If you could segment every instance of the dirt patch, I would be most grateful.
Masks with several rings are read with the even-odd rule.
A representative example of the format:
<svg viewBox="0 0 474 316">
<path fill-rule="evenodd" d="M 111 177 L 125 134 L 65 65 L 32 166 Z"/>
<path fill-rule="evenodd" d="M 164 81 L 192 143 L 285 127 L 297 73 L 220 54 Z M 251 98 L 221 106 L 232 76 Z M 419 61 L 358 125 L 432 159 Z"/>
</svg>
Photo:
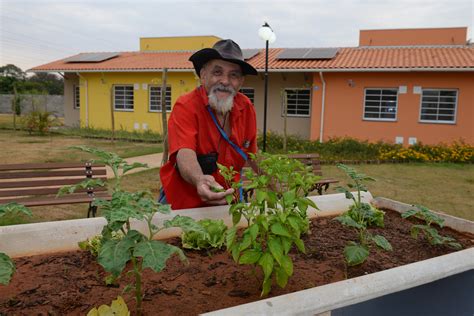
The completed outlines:
<svg viewBox="0 0 474 316">
<path fill-rule="evenodd" d="M 17 272 L 9 286 L 0 286 L 0 315 L 84 315 L 93 307 L 110 302 L 121 294 L 127 280 L 120 280 L 120 287 L 106 287 L 103 281 L 105 272 L 88 252 L 69 252 L 60 254 L 25 257 L 16 260 Z M 175 257 L 169 260 L 167 267 L 162 273 L 155 273 L 147 269 L 144 274 L 145 299 L 143 305 L 146 315 L 192 315 L 246 303 L 260 299 L 260 287 L 262 276 L 259 270 L 255 273 L 251 267 L 234 263 L 228 253 L 224 251 L 201 252 L 195 251 L 186 251 L 189 265 L 184 265 Z M 400 214 L 388 210 L 385 219 L 385 229 L 374 229 L 373 232 L 384 235 L 390 242 L 395 250 L 389 253 L 371 249 L 371 255 L 365 263 L 357 267 L 346 267 L 342 253 L 347 241 L 356 239 L 355 233 L 329 218 L 319 218 L 312 221 L 311 234 L 304 237 L 307 254 L 291 253 L 294 260 L 294 273 L 284 290 L 275 285 L 270 296 L 276 296 L 367 274 L 453 252 L 451 248 L 431 246 L 422 240 L 413 240 L 409 234 L 411 223 L 400 219 Z M 474 236 L 461 234 L 449 229 L 442 229 L 442 233 L 456 238 L 466 248 L 474 246 Z M 132 311 L 134 307 L 134 301 L 130 295 L 126 293 L 125 298 Z M 179 246 L 180 240 L 176 238 L 170 242 Z"/>
</svg>

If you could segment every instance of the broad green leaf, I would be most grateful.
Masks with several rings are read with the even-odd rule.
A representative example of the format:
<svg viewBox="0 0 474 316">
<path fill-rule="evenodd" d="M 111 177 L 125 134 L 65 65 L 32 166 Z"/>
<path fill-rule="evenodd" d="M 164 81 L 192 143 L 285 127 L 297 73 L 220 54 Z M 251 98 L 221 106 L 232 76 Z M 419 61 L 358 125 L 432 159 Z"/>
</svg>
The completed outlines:
<svg viewBox="0 0 474 316">
<path fill-rule="evenodd" d="M 405 212 L 401 214 L 401 217 L 404 218 L 408 218 L 418 213 L 419 211 L 420 210 L 412 209 L 410 210 Z"/>
<path fill-rule="evenodd" d="M 279 267 L 278 266 L 275 270 L 276 281 L 278 285 L 282 288 L 286 287 L 288 280 L 289 277 L 283 268 Z"/>
<path fill-rule="evenodd" d="M 234 261 L 237 263 L 240 255 L 240 249 L 239 251 L 240 244 L 236 243 L 231 247 L 231 249 L 230 250 Z"/>
<path fill-rule="evenodd" d="M 226 246 L 228 250 L 231 248 L 234 243 L 237 232 L 237 227 L 235 226 L 227 230 L 226 237 L 225 235 L 226 242 Z"/>
<path fill-rule="evenodd" d="M 297 238 L 293 240 L 295 241 L 294 242 L 300 252 L 305 253 L 306 253 L 304 243 L 301 239 Z"/>
<path fill-rule="evenodd" d="M 261 204 L 267 197 L 267 193 L 264 191 L 260 190 L 256 190 L 256 199 L 258 204 Z"/>
<path fill-rule="evenodd" d="M 259 232 L 259 228 L 257 224 L 256 223 L 251 225 L 245 230 L 247 231 L 250 236 L 252 241 L 255 241 L 257 237 Z"/>
<path fill-rule="evenodd" d="M 194 231 L 202 233 L 206 233 L 205 229 L 200 225 L 192 218 L 187 216 L 182 216 L 178 215 L 173 218 L 174 219 L 168 220 L 167 219 L 164 223 L 164 227 L 167 228 L 173 227 L 177 227 L 181 228 L 184 232 L 187 232 Z"/>
<path fill-rule="evenodd" d="M 258 264 L 261 266 L 264 273 L 265 280 L 266 279 L 271 278 L 272 270 L 273 272 L 274 261 L 273 257 L 269 252 L 265 252 L 260 258 Z"/>
<path fill-rule="evenodd" d="M 391 251 L 393 250 L 391 244 L 387 241 L 385 237 L 380 235 L 376 235 L 372 237 L 372 239 L 378 247 L 379 247 L 387 251 Z"/>
<path fill-rule="evenodd" d="M 162 242 L 157 240 L 147 241 L 149 240 L 138 243 L 135 247 L 133 253 L 134 257 L 143 257 L 143 268 L 150 268 L 156 272 L 160 272 L 162 270 L 166 267 L 166 261 L 175 253 L 179 255 L 181 259 L 185 258 L 184 255 L 180 249 L 176 247 Z"/>
<path fill-rule="evenodd" d="M 270 278 L 265 278 L 263 283 L 262 286 L 262 290 L 261 295 L 262 297 L 267 295 L 271 291 L 272 279 Z"/>
<path fill-rule="evenodd" d="M 15 271 L 15 266 L 13 261 L 9 256 L 4 253 L 0 253 L 0 284 L 6 285 L 10 283 L 11 278 Z"/>
<path fill-rule="evenodd" d="M 242 254 L 239 259 L 239 263 L 242 264 L 254 264 L 258 262 L 262 254 L 260 251 L 251 249 L 242 253 Z"/>
<path fill-rule="evenodd" d="M 243 234 L 243 239 L 241 243 L 240 244 L 239 251 L 242 251 L 246 249 L 250 246 L 252 242 L 251 237 L 249 234 L 245 234 L 244 236 Z"/>
<path fill-rule="evenodd" d="M 352 244 L 354 245 L 347 245 L 344 249 L 344 255 L 347 262 L 349 266 L 353 266 L 356 265 L 363 263 L 367 258 L 369 254 L 369 252 L 367 248 L 361 245 L 357 244 Z"/>
<path fill-rule="evenodd" d="M 339 216 L 334 219 L 340 222 L 340 223 L 346 226 L 353 227 L 359 229 L 363 229 L 364 227 L 364 226 L 356 222 L 346 213 L 343 213 L 345 214 Z"/>
<path fill-rule="evenodd" d="M 112 301 L 112 302 L 111 306 L 103 305 L 101 305 L 98 309 L 94 308 L 88 312 L 87 316 L 129 316 L 130 312 L 127 305 L 121 296 L 118 296 L 116 300 Z"/>
<path fill-rule="evenodd" d="M 292 239 L 290 238 L 284 237 L 280 237 L 284 255 L 288 254 L 289 250 L 290 251 L 292 244 Z"/>
<path fill-rule="evenodd" d="M 281 266 L 284 270 L 287 275 L 290 276 L 293 274 L 293 264 L 291 259 L 288 255 L 284 255 L 281 259 Z"/>
<path fill-rule="evenodd" d="M 291 236 L 287 229 L 281 224 L 281 223 L 277 222 L 271 225 L 271 231 L 276 235 L 284 236 L 286 237 L 290 237 L 291 239 Z"/>
<path fill-rule="evenodd" d="M 298 236 L 300 232 L 300 225 L 301 219 L 298 217 L 293 215 L 289 215 L 287 219 L 289 224 L 290 224 L 291 228 L 296 232 Z"/>
<path fill-rule="evenodd" d="M 120 275 L 124 268 L 126 264 L 131 258 L 130 249 L 135 245 L 135 241 L 127 236 L 120 240 L 115 240 L 111 239 L 106 241 L 101 248 L 97 259 L 99 264 L 104 267 L 105 270 L 115 275 Z"/>
<path fill-rule="evenodd" d="M 276 261 L 281 265 L 281 259 L 283 255 L 283 248 L 279 238 L 272 238 L 270 237 L 268 241 L 268 246 L 270 250 L 271 253 Z"/>
<path fill-rule="evenodd" d="M 15 202 L 11 202 L 9 203 L 0 205 L 0 217 L 1 217 L 5 215 L 10 214 L 22 213 L 29 216 L 33 216 L 30 210 L 25 206 L 21 204 Z"/>
</svg>

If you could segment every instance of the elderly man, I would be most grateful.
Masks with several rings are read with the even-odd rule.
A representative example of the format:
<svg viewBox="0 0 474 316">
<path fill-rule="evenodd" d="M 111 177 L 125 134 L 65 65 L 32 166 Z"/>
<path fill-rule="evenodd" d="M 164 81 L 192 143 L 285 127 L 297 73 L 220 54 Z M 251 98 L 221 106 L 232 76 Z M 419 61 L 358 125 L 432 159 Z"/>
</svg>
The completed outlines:
<svg viewBox="0 0 474 316">
<path fill-rule="evenodd" d="M 201 86 L 189 93 L 180 97 L 175 104 L 169 120 L 169 161 L 161 169 L 160 174 L 163 190 L 159 201 L 169 203 L 173 209 L 189 208 L 225 204 L 225 196 L 234 193 L 233 189 L 225 187 L 225 183 L 217 168 L 217 163 L 230 167 L 239 172 L 245 164 L 249 153 L 257 153 L 256 136 L 256 117 L 254 107 L 249 99 L 238 91 L 243 84 L 245 75 L 257 75 L 257 70 L 244 61 L 240 47 L 233 40 L 220 40 L 211 48 L 205 48 L 193 54 L 190 58 L 201 81 Z M 214 192 L 213 188 L 224 188 L 224 192 Z M 239 181 L 239 174 L 235 180 Z"/>
</svg>

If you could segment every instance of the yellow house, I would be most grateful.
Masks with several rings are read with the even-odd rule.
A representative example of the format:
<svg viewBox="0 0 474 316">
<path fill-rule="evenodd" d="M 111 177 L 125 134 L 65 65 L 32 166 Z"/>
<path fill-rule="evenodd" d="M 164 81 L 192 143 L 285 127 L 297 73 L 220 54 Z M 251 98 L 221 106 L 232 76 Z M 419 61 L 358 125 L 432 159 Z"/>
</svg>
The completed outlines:
<svg viewBox="0 0 474 316">
<path fill-rule="evenodd" d="M 167 112 L 171 112 L 171 107 L 179 96 L 194 89 L 199 83 L 191 64 L 187 60 L 192 52 L 205 47 L 212 47 L 214 43 L 221 39 L 215 36 L 191 36 L 183 37 L 140 38 L 140 52 L 106 53 L 84 53 L 31 69 L 39 72 L 43 67 L 49 71 L 63 72 L 65 80 L 65 124 L 69 126 L 77 126 L 104 129 L 111 129 L 113 121 L 116 130 L 121 129 L 132 131 L 145 131 L 150 130 L 162 133 L 161 92 L 163 80 L 163 69 L 167 68 L 166 85 L 166 104 Z"/>
</svg>

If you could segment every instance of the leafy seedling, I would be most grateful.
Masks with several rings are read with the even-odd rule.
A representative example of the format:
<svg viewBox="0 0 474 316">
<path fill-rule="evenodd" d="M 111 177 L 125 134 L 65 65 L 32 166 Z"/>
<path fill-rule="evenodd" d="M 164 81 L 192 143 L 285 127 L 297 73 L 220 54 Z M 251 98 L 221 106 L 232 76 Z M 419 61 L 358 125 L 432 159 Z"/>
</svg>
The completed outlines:
<svg viewBox="0 0 474 316">
<path fill-rule="evenodd" d="M 422 225 L 413 225 L 411 228 L 411 236 L 416 240 L 420 234 L 420 233 L 424 235 L 425 239 L 432 245 L 446 245 L 451 248 L 458 250 L 462 249 L 462 245 L 453 238 L 448 236 L 444 236 L 440 235 L 438 231 L 434 226 L 435 225 L 441 228 L 444 226 L 444 219 L 432 212 L 427 208 L 421 205 L 416 205 L 415 208 L 401 214 L 402 218 L 408 219 L 406 218 L 414 217 L 420 219 L 426 223 Z"/>
<path fill-rule="evenodd" d="M 361 201 L 361 192 L 368 192 L 364 182 L 376 180 L 361 173 L 357 173 L 356 170 L 343 164 L 337 164 L 338 168 L 344 171 L 352 181 L 352 183 L 348 183 L 346 187 L 338 186 L 337 190 L 345 194 L 346 198 L 354 201 L 348 211 L 337 217 L 335 219 L 345 226 L 352 228 L 356 230 L 359 238 L 358 242 L 350 241 L 344 250 L 344 256 L 346 261 L 349 266 L 359 265 L 366 261 L 370 253 L 370 246 L 373 245 L 386 251 L 391 251 L 392 247 L 386 238 L 381 235 L 373 235 L 366 229 L 371 226 L 384 227 L 384 212 L 367 203 Z M 349 190 L 354 190 L 358 191 L 356 196 Z"/>
</svg>

